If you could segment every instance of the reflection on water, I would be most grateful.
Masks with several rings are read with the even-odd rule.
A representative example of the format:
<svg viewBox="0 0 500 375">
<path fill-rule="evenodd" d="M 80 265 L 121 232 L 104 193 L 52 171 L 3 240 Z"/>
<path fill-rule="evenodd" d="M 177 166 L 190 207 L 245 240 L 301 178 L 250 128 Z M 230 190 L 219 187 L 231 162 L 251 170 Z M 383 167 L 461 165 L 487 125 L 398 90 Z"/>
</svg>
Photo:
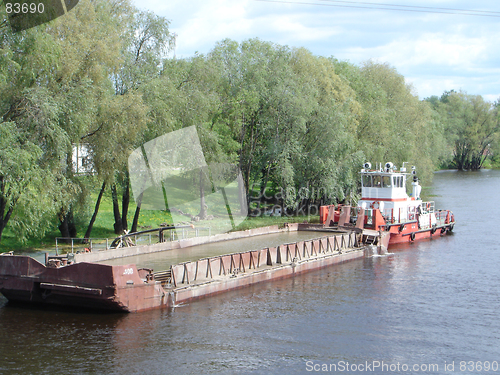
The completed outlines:
<svg viewBox="0 0 500 375">
<path fill-rule="evenodd" d="M 448 374 L 443 365 L 455 362 L 455 373 L 481 373 L 481 371 L 459 371 L 459 361 L 500 361 L 500 322 L 499 318 L 500 248 L 496 233 L 499 197 L 500 171 L 484 171 L 477 173 L 444 172 L 436 174 L 433 191 L 437 207 L 453 209 L 457 222 L 454 234 L 426 241 L 395 246 L 390 256 L 361 259 L 283 280 L 262 284 L 204 299 L 170 310 L 157 310 L 135 314 L 93 314 L 76 311 L 34 310 L 6 304 L 0 298 L 0 374 L 98 373 L 103 374 L 171 374 L 306 374 L 306 362 L 336 364 L 343 361 L 355 364 L 377 361 L 389 364 L 438 364 L 437 370 L 421 372 L 427 374 Z M 372 371 L 376 374 L 388 373 L 383 371 Z M 393 373 L 417 373 L 397 371 Z"/>
</svg>

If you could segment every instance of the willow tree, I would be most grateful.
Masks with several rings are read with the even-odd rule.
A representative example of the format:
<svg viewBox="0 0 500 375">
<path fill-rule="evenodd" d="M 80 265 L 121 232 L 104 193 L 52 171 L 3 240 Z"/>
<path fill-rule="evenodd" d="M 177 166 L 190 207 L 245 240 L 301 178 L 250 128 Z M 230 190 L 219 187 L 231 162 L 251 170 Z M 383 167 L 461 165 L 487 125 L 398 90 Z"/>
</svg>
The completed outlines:
<svg viewBox="0 0 500 375">
<path fill-rule="evenodd" d="M 250 192 L 253 185 L 260 182 L 261 190 L 265 189 L 268 180 L 272 179 L 284 188 L 294 185 L 294 176 L 293 155 L 299 152 L 300 139 L 305 132 L 306 119 L 310 108 L 304 95 L 291 65 L 292 54 L 290 48 L 255 39 L 251 39 L 240 44 L 229 39 L 220 43 L 210 52 L 209 57 L 220 69 L 221 79 L 218 91 L 221 101 L 218 121 L 226 125 L 234 140 L 239 143 L 238 162 L 244 177 L 246 195 L 250 198 Z"/>
<path fill-rule="evenodd" d="M 233 141 L 225 122 L 220 121 L 220 104 L 217 89 L 220 77 L 218 69 L 210 59 L 202 55 L 197 55 L 191 58 L 181 60 L 175 59 L 165 60 L 160 78 L 148 85 L 152 88 L 145 93 L 145 100 L 150 106 L 152 119 L 148 124 L 148 138 L 159 136 L 171 131 L 195 125 L 206 164 L 214 163 L 231 163 L 235 161 L 235 154 L 238 145 Z M 205 189 L 209 186 L 205 168 L 195 172 L 192 186 L 185 188 L 191 192 L 185 192 L 192 197 L 197 196 L 201 199 L 198 213 L 192 212 L 187 215 L 196 216 L 202 220 L 208 216 L 204 201 L 206 193 Z"/>
<path fill-rule="evenodd" d="M 454 167 L 460 170 L 477 170 L 482 167 L 490 152 L 497 146 L 500 134 L 500 121 L 498 113 L 498 108 L 492 103 L 485 101 L 480 95 L 469 95 L 464 92 L 449 91 L 444 93 L 439 100 L 428 99 L 440 116 L 440 120 L 443 122 L 446 133 L 447 140 L 452 147 L 452 162 Z"/>
<path fill-rule="evenodd" d="M 124 37 L 125 42 L 121 51 L 123 64 L 113 77 L 115 89 L 116 100 L 126 102 L 125 98 L 121 99 L 120 96 L 127 96 L 134 99 L 129 104 L 135 104 L 135 110 L 128 106 L 123 107 L 128 109 L 122 111 L 129 113 L 127 120 L 122 122 L 118 127 L 131 129 L 127 132 L 119 131 L 120 136 L 112 138 L 117 147 L 112 152 L 114 178 L 111 182 L 115 233 L 120 234 L 128 229 L 127 217 L 130 200 L 130 184 L 127 166 L 127 159 L 133 149 L 139 146 L 145 139 L 141 133 L 145 128 L 147 120 L 147 106 L 143 101 L 142 97 L 150 82 L 154 81 L 159 77 L 162 67 L 162 62 L 175 43 L 175 35 L 169 31 L 169 21 L 152 13 L 134 10 L 131 14 L 128 24 L 122 23 L 125 30 Z M 136 231 L 138 215 L 140 208 L 140 203 L 136 210 L 133 226 Z M 118 187 L 122 187 L 121 214 L 118 199 Z M 139 104 L 142 103 L 142 110 Z"/>
<path fill-rule="evenodd" d="M 406 83 L 404 77 L 388 64 L 380 64 L 369 61 L 359 67 L 346 63 L 335 62 L 339 72 L 349 83 L 356 93 L 356 98 L 361 106 L 361 113 L 357 135 L 359 147 L 365 154 L 366 159 L 373 163 L 378 162 L 384 163 L 390 161 L 400 166 L 404 162 L 408 162 L 418 167 L 420 176 L 427 180 L 432 177 L 431 173 L 435 168 L 442 153 L 442 130 L 434 119 L 428 103 L 420 101 L 412 86 Z"/>
<path fill-rule="evenodd" d="M 348 83 L 337 74 L 335 67 L 331 60 L 321 57 L 314 56 L 306 50 L 301 49 L 294 51 L 292 64 L 303 94 L 310 103 L 310 111 L 307 117 L 305 134 L 300 141 L 300 152 L 295 154 L 296 168 L 295 188 L 297 192 L 296 201 L 302 200 L 302 205 L 306 207 L 311 204 L 343 201 L 356 191 L 358 170 L 363 157 L 358 149 L 355 135 L 358 127 L 361 108 L 356 99 L 355 93 Z"/>
<path fill-rule="evenodd" d="M 131 16 L 132 8 L 128 0 L 82 0 L 72 11 L 49 26 L 47 31 L 58 43 L 61 49 L 61 63 L 58 69 L 54 71 L 55 81 L 51 87 L 57 100 L 61 103 L 60 125 L 70 135 L 71 145 L 84 143 L 94 157 L 100 137 L 96 136 L 109 131 L 109 125 L 103 126 L 103 117 L 109 120 L 108 109 L 113 106 L 111 102 L 114 94 L 111 77 L 123 63 L 121 51 L 125 48 L 124 44 L 126 32 L 123 27 Z M 64 172 L 67 179 L 80 186 L 82 193 L 76 195 L 68 192 L 68 199 L 61 203 L 60 228 L 63 237 L 76 236 L 76 226 L 72 220 L 75 204 L 89 194 L 84 190 L 88 182 L 74 173 L 72 146 L 67 151 L 67 164 Z M 98 161 L 94 158 L 94 165 Z M 118 126 L 115 121 L 113 125 Z"/>
<path fill-rule="evenodd" d="M 0 28 L 0 124 L 1 130 L 0 155 L 0 237 L 5 227 L 9 224 L 19 239 L 24 240 L 31 235 L 42 235 L 51 227 L 47 217 L 53 214 L 65 196 L 64 192 L 72 188 L 71 184 L 65 177 L 60 167 L 66 160 L 65 152 L 70 144 L 69 134 L 60 126 L 59 117 L 62 109 L 49 86 L 55 81 L 54 73 L 60 65 L 62 52 L 57 40 L 45 32 L 44 26 L 38 28 L 16 33 L 5 27 Z M 6 15 L 2 9 L 0 19 L 6 20 Z"/>
<path fill-rule="evenodd" d="M 85 187 L 89 183 L 75 173 L 73 162 L 73 149 L 75 144 L 85 143 L 91 151 L 93 156 L 118 134 L 131 135 L 138 124 L 137 117 L 144 117 L 139 96 L 129 95 L 115 100 L 112 77 L 124 63 L 122 51 L 127 48 L 124 26 L 131 23 L 127 21 L 133 13 L 129 0 L 82 0 L 70 13 L 47 24 L 18 33 L 12 33 L 9 29 L 1 28 L 2 63 L 0 67 L 0 105 L 3 123 L 14 124 L 21 137 L 15 138 L 23 148 L 27 137 L 33 135 L 29 140 L 40 150 L 39 158 L 26 158 L 37 163 L 45 176 L 51 176 L 51 190 L 47 192 L 51 207 L 57 207 L 62 237 L 74 237 L 77 233 L 73 217 L 74 208 L 86 195 Z M 34 191 L 35 181 L 25 186 L 26 191 Z M 18 198 L 10 201 L 8 211 L 12 208 L 13 202 L 20 202 Z M 41 193 L 39 199 L 32 201 L 33 206 L 43 200 Z M 111 144 L 117 155 L 121 150 Z M 30 175 L 36 176 L 36 167 Z M 111 136 L 106 141 L 105 132 Z M 105 166 L 95 166 L 102 170 Z M 15 215 L 15 208 L 10 217 Z M 11 168 L 3 170 L 15 171 Z"/>
<path fill-rule="evenodd" d="M 306 190 L 310 202 L 313 189 L 324 198 L 328 196 L 343 199 L 348 191 L 352 191 L 356 184 L 353 178 L 353 165 L 360 164 L 361 157 L 357 154 L 355 137 L 359 112 L 354 91 L 335 72 L 333 64 L 326 59 L 314 56 L 305 49 L 294 49 L 254 39 L 242 43 L 226 40 L 220 43 L 210 52 L 209 57 L 219 67 L 221 78 L 218 90 L 221 104 L 218 122 L 226 123 L 240 147 L 238 155 L 239 163 L 244 176 L 246 192 L 249 199 L 254 185 L 259 186 L 259 197 L 263 197 L 269 181 L 276 187 L 278 203 L 288 208 L 298 208 Z"/>
</svg>

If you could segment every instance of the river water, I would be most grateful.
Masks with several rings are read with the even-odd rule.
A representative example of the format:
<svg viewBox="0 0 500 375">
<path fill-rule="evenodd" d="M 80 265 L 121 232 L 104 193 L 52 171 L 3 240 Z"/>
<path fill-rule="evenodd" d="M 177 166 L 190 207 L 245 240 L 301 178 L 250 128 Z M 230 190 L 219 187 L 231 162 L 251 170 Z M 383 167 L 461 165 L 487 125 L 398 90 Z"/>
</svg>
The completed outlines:
<svg viewBox="0 0 500 375">
<path fill-rule="evenodd" d="M 33 310 L 10 305 L 0 296 L 0 374 L 91 374 L 248 374 L 370 373 L 377 374 L 471 374 L 500 373 L 500 250 L 498 230 L 500 171 L 484 171 L 474 173 L 444 172 L 436 173 L 432 191 L 437 208 L 451 208 L 454 212 L 457 223 L 453 234 L 440 238 L 391 248 L 388 256 L 366 258 L 276 282 L 267 283 L 201 300 L 170 310 L 158 310 L 134 314 L 100 314 L 53 310 Z"/>
</svg>

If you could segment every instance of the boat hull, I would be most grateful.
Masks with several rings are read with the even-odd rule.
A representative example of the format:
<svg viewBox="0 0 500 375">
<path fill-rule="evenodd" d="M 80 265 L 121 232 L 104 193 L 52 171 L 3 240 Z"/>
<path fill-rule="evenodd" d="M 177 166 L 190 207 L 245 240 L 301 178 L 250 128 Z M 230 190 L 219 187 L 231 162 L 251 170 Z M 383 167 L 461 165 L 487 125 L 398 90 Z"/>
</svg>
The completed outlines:
<svg viewBox="0 0 500 375">
<path fill-rule="evenodd" d="M 148 269 L 137 269 L 136 265 L 115 266 L 93 263 L 79 263 L 54 267 L 46 266 L 30 257 L 9 255 L 0 257 L 0 292 L 11 301 L 128 312 L 134 312 L 162 307 L 171 307 L 197 299 L 262 282 L 280 279 L 360 258 L 365 256 L 366 247 L 360 240 L 361 236 L 353 231 L 328 231 L 317 238 L 261 249 L 215 256 L 172 265 L 169 270 L 154 272 Z"/>
<path fill-rule="evenodd" d="M 31 257 L 23 256 L 0 256 L 0 293 L 11 301 L 75 307 L 80 308 L 132 312 L 154 308 L 166 304 L 165 294 L 159 283 L 148 283 L 140 277 L 136 265 L 114 266 L 91 263 L 79 263 L 58 268 L 47 267 Z"/>
<path fill-rule="evenodd" d="M 391 226 L 389 245 L 392 245 L 402 243 L 409 243 L 422 240 L 441 237 L 449 233 L 453 230 L 453 223 L 437 227 L 423 229 L 419 229 L 416 225 L 413 227 L 410 225 L 400 232 L 398 227 L 392 228 Z"/>
</svg>

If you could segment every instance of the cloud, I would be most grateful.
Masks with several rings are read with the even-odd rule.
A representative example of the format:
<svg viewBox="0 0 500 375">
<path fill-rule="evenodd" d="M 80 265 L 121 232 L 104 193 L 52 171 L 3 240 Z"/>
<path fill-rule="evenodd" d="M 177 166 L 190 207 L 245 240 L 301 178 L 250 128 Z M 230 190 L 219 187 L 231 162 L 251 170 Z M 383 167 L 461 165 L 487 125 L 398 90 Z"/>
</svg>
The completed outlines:
<svg viewBox="0 0 500 375">
<path fill-rule="evenodd" d="M 176 53 L 178 57 L 190 57 L 196 52 L 207 53 L 214 47 L 216 42 L 228 38 L 240 41 L 257 37 L 264 40 L 292 47 L 305 47 L 316 55 L 331 56 L 357 64 L 370 59 L 382 62 L 387 62 L 413 83 L 420 96 L 440 95 L 445 90 L 462 89 L 472 94 L 495 96 L 500 92 L 498 84 L 500 77 L 500 52 L 497 47 L 500 34 L 498 27 L 498 18 L 377 10 L 271 3 L 252 0 L 193 0 L 188 3 L 178 0 L 133 0 L 139 7 L 149 9 L 172 20 L 171 29 L 178 35 Z M 490 10 L 492 4 L 484 0 L 478 0 L 473 4 L 462 1 L 437 1 L 424 0 L 419 2 L 419 6 Z"/>
<path fill-rule="evenodd" d="M 196 51 L 205 52 L 214 46 L 215 42 L 226 38 L 239 39 L 251 31 L 252 22 L 246 15 L 246 5 L 249 1 L 232 2 L 221 0 L 206 2 L 198 2 L 199 6 L 188 20 L 176 29 L 178 36 L 178 45 L 182 55 L 186 54 L 191 55 Z"/>
</svg>

